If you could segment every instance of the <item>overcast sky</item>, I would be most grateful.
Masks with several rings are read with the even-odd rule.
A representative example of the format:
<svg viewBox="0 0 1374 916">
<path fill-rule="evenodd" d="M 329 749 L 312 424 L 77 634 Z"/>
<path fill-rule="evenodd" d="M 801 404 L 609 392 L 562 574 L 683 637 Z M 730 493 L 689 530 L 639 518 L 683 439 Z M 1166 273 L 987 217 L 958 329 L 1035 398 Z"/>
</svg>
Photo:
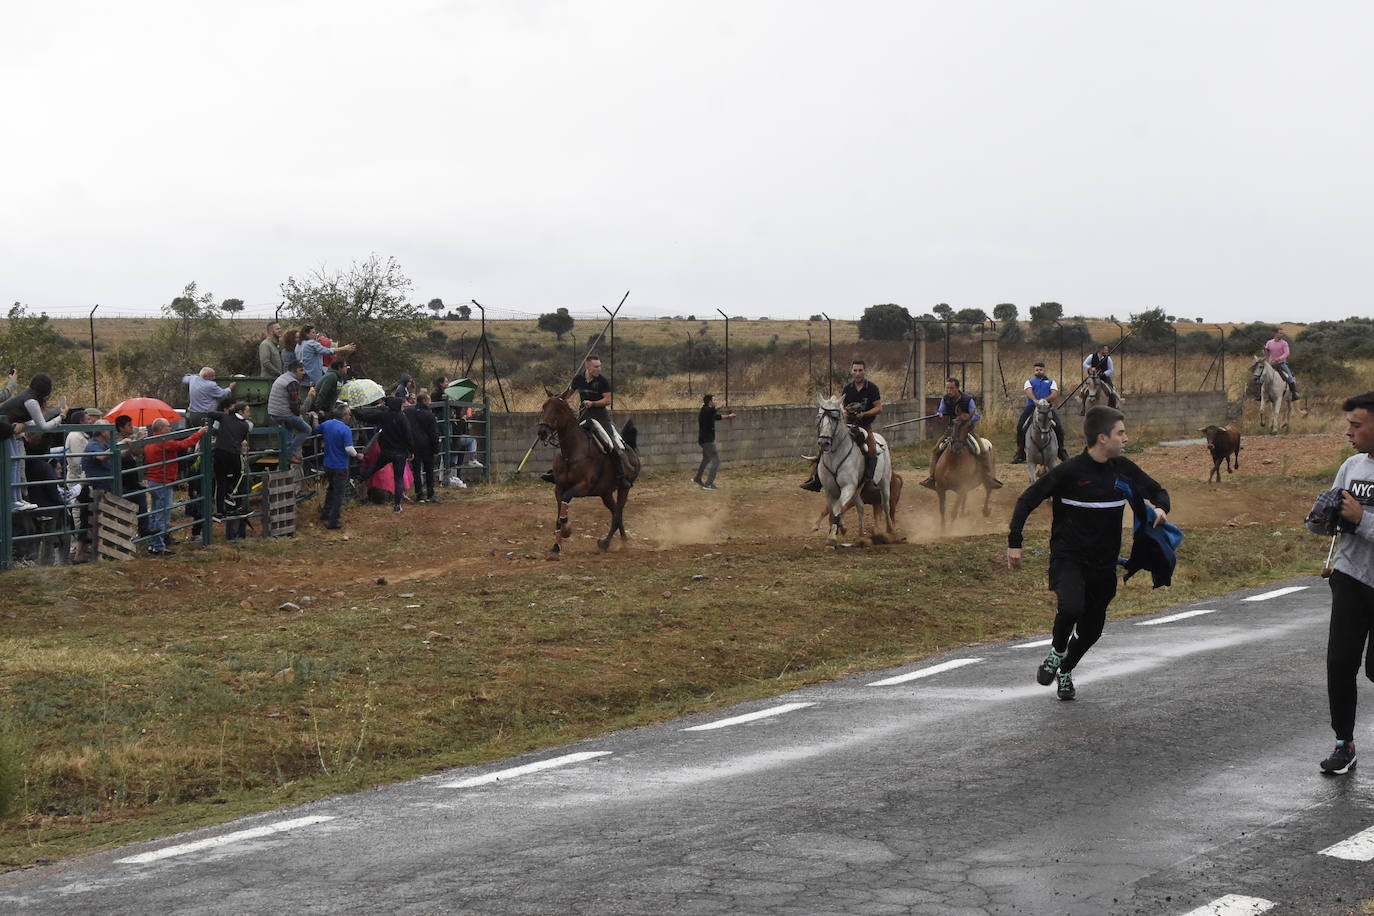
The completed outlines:
<svg viewBox="0 0 1374 916">
<path fill-rule="evenodd" d="M 189 282 L 270 313 L 285 278 L 379 254 L 398 258 L 420 301 L 479 299 L 497 316 L 564 308 L 587 314 L 633 290 L 625 315 L 689 314 L 857 317 L 868 304 L 896 301 L 918 314 L 943 301 L 956 308 L 1061 301 L 1069 314 L 1124 316 L 1151 307 L 1209 320 L 1312 320 L 1370 313 L 1367 277 L 1374 249 L 1370 43 L 1374 4 L 1359 2 L 781 2 L 242 2 L 213 10 L 201 3 L 7 3 L 0 15 L 0 160 L 7 228 L 0 236 L 0 295 L 55 315 L 154 311 Z"/>
</svg>

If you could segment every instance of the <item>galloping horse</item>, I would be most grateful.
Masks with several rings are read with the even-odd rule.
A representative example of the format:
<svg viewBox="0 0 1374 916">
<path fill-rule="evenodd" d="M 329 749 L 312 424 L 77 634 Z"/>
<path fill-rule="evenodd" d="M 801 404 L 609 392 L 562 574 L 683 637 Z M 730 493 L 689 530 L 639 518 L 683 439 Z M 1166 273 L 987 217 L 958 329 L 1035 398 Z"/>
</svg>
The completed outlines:
<svg viewBox="0 0 1374 916">
<path fill-rule="evenodd" d="M 1036 399 L 1035 409 L 1026 430 L 1025 443 L 1027 460 L 1026 464 L 1031 484 L 1054 468 L 1058 462 L 1059 439 L 1053 423 L 1051 406 L 1046 399 Z"/>
<path fill-rule="evenodd" d="M 607 551 L 613 536 L 618 530 L 623 543 L 627 538 L 622 516 L 629 489 L 620 486 L 614 457 L 604 452 L 580 426 L 565 396 L 549 396 L 543 404 L 537 430 L 540 441 L 558 447 L 559 453 L 553 463 L 557 509 L 554 543 L 549 553 L 549 559 L 559 559 L 562 541 L 572 533 L 567 519 L 570 499 L 580 497 L 599 496 L 611 514 L 611 526 L 605 537 L 596 541 L 600 550 Z M 638 476 L 641 466 L 636 450 L 637 432 L 632 419 L 622 426 L 621 436 L 629 447 L 622 455 L 624 474 L 631 482 Z"/>
<path fill-rule="evenodd" d="M 946 520 L 946 493 L 954 492 L 956 497 L 949 518 L 957 518 L 965 504 L 968 492 L 979 486 L 985 486 L 985 500 L 982 512 L 985 518 L 990 515 L 991 490 L 987 489 L 979 457 L 971 449 L 968 441 L 973 424 L 971 414 L 963 413 L 956 418 L 950 444 L 941 455 L 932 472 L 935 479 L 943 530 Z M 978 447 L 987 450 L 989 473 L 995 470 L 995 457 L 992 444 L 986 439 L 979 438 Z"/>
<path fill-rule="evenodd" d="M 855 443 L 843 418 L 844 409 L 840 398 L 818 397 L 817 441 L 820 452 L 818 474 L 830 508 L 830 522 L 826 545 L 837 546 L 841 517 L 846 508 L 852 504 L 858 515 L 858 533 L 861 541 L 864 535 L 864 501 L 859 495 L 864 475 L 864 450 Z M 873 484 L 880 497 L 877 513 L 885 522 L 887 537 L 878 534 L 876 518 L 874 524 L 873 541 L 882 543 L 894 536 L 891 485 L 892 467 L 890 453 L 883 437 L 873 434 L 878 446 L 878 458 Z"/>
<path fill-rule="evenodd" d="M 1252 367 L 1252 381 L 1258 384 L 1260 395 L 1259 426 L 1264 428 L 1266 411 L 1269 413 L 1269 433 L 1275 435 L 1279 426 L 1279 415 L 1282 408 L 1283 416 L 1282 427 L 1287 431 L 1291 417 L 1292 405 L 1291 390 L 1281 373 L 1270 364 L 1266 356 L 1262 354 L 1257 356 Z"/>
</svg>

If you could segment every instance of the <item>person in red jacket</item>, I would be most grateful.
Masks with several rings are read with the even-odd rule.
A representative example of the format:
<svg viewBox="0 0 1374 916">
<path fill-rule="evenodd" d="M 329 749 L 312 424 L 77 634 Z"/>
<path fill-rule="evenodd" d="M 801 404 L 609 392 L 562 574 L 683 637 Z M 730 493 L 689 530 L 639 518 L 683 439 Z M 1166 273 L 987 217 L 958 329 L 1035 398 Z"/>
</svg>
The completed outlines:
<svg viewBox="0 0 1374 916">
<path fill-rule="evenodd" d="M 205 426 L 184 439 L 161 439 L 145 444 L 144 451 L 147 485 L 152 495 L 151 537 L 148 543 L 148 553 L 153 556 L 172 556 L 175 552 L 168 546 L 171 509 L 175 482 L 179 476 L 179 469 L 182 457 L 196 446 L 208 427 L 208 420 Z M 167 419 L 159 418 L 151 426 L 152 437 L 160 437 L 172 431 Z"/>
</svg>

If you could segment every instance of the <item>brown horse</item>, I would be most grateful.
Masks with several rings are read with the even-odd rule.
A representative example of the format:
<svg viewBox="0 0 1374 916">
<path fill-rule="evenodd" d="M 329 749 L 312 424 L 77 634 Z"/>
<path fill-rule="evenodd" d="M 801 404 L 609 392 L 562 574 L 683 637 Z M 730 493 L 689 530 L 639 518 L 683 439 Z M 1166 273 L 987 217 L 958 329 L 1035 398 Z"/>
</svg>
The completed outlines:
<svg viewBox="0 0 1374 916">
<path fill-rule="evenodd" d="M 949 516 L 951 520 L 957 518 L 964 507 L 968 492 L 980 486 L 985 486 L 984 518 L 990 515 L 991 490 L 986 488 L 983 469 L 979 458 L 970 448 L 968 441 L 973 422 L 970 414 L 962 413 L 956 418 L 950 444 L 944 451 L 933 471 L 940 508 L 942 529 L 946 520 L 946 493 L 953 492 L 956 498 Z M 988 469 L 991 474 L 996 466 L 991 444 L 984 439 L 980 439 L 980 447 L 988 450 Z"/>
<path fill-rule="evenodd" d="M 557 510 L 554 543 L 548 555 L 552 559 L 560 558 L 562 541 L 572 533 L 567 518 L 570 500 L 577 497 L 599 496 L 611 514 L 611 526 L 605 537 L 596 541 L 600 550 L 607 551 L 613 536 L 618 530 L 623 543 L 627 538 L 623 520 L 623 512 L 629 488 L 622 488 L 614 457 L 605 453 L 579 424 L 565 396 L 550 396 L 543 404 L 537 430 L 540 441 L 558 447 L 559 453 L 553 464 Z M 640 472 L 640 462 L 636 450 L 637 431 L 631 419 L 622 427 L 621 436 L 629 447 L 622 454 L 624 476 L 633 482 Z"/>
</svg>

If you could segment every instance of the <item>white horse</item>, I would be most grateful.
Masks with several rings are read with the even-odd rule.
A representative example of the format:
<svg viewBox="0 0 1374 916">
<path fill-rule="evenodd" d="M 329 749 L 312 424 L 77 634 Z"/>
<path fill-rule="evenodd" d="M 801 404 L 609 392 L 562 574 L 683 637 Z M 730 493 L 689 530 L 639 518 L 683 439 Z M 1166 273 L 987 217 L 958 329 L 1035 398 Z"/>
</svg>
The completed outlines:
<svg viewBox="0 0 1374 916">
<path fill-rule="evenodd" d="M 1033 484 L 1039 477 L 1053 469 L 1058 462 L 1059 438 L 1053 424 L 1051 407 L 1048 401 L 1042 398 L 1036 400 L 1034 412 L 1029 420 L 1025 435 L 1026 463 L 1030 481 Z"/>
<path fill-rule="evenodd" d="M 827 398 L 818 395 L 817 441 L 820 451 L 818 474 L 830 508 L 830 521 L 826 546 L 837 546 L 841 515 L 846 507 L 852 504 L 858 513 L 858 534 L 861 542 L 864 535 L 864 501 L 858 497 L 864 475 L 864 450 L 855 443 L 844 420 L 843 405 L 840 398 Z M 881 496 L 878 512 L 884 520 L 888 537 L 884 538 L 878 534 L 875 519 L 873 541 L 882 542 L 894 536 L 891 496 L 892 458 L 884 438 L 874 433 L 878 452 L 874 483 Z"/>
<path fill-rule="evenodd" d="M 1292 395 L 1286 379 L 1268 360 L 1266 355 L 1258 355 L 1252 367 L 1252 380 L 1258 384 L 1260 396 L 1259 424 L 1262 429 L 1268 412 L 1270 434 L 1275 434 L 1280 426 L 1279 417 L 1281 409 L 1283 413 L 1282 428 L 1288 430 L 1292 407 Z"/>
<path fill-rule="evenodd" d="M 1123 400 L 1120 393 L 1109 387 L 1107 381 L 1094 370 L 1089 370 L 1084 378 L 1083 385 L 1080 397 L 1082 406 L 1080 413 L 1084 416 L 1089 409 L 1104 401 L 1110 406 L 1119 408 Z"/>
</svg>

